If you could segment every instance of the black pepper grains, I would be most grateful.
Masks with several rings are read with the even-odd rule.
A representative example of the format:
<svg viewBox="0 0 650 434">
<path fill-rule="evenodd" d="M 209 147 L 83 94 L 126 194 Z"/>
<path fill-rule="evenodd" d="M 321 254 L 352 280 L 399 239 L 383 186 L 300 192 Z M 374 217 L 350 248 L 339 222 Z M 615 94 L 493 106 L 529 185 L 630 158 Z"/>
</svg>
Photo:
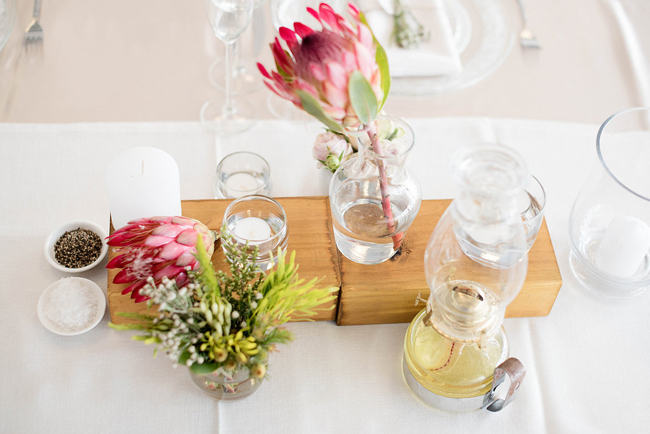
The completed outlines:
<svg viewBox="0 0 650 434">
<path fill-rule="evenodd" d="M 65 267 L 70 268 L 81 268 L 91 264 L 100 256 L 102 245 L 102 240 L 95 232 L 85 229 L 79 228 L 75 230 L 65 232 L 57 241 L 54 246 L 55 257 L 56 261 Z"/>
</svg>

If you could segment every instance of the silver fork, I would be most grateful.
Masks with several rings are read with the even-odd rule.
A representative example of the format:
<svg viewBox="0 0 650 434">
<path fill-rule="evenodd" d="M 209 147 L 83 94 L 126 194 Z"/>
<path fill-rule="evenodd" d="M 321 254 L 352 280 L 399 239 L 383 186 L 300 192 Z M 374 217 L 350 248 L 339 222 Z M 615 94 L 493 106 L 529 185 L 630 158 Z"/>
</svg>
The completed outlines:
<svg viewBox="0 0 650 434">
<path fill-rule="evenodd" d="M 43 30 L 39 22 L 42 0 L 35 0 L 34 4 L 33 17 L 32 21 L 28 27 L 26 28 L 23 40 L 23 44 L 28 52 L 37 52 L 42 50 L 43 36 Z"/>
<path fill-rule="evenodd" d="M 520 45 L 524 48 L 541 49 L 541 46 L 535 35 L 530 31 L 528 27 L 527 22 L 523 0 L 518 0 L 522 17 L 523 24 L 523 28 L 519 35 Z"/>
</svg>

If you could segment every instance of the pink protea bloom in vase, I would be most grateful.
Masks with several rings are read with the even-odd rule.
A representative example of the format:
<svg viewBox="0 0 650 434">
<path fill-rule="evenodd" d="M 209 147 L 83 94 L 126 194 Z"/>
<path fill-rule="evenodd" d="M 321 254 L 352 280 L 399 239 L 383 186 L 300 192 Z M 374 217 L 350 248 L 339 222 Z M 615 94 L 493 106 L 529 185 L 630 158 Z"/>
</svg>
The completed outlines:
<svg viewBox="0 0 650 434">
<path fill-rule="evenodd" d="M 112 281 L 117 284 L 131 284 L 121 292 L 125 294 L 130 293 L 136 304 L 150 299 L 138 292 L 146 285 L 148 277 L 153 277 L 155 285 L 161 284 L 163 277 L 174 279 L 180 288 L 188 282 L 187 269 L 195 270 L 200 265 L 196 256 L 197 237 L 201 236 L 210 256 L 213 252 L 215 236 L 211 230 L 201 222 L 185 217 L 164 217 L 144 218 L 132 221 L 109 236 L 107 244 L 118 249 L 118 254 L 106 265 L 107 269 L 122 268 Z"/>
<path fill-rule="evenodd" d="M 374 37 L 362 13 L 352 4 L 348 4 L 349 20 L 338 14 L 327 4 L 321 3 L 317 11 L 311 8 L 306 9 L 323 27 L 318 31 L 296 21 L 293 30 L 281 26 L 279 33 L 289 50 L 285 50 L 279 39 L 275 38 L 271 46 L 277 71 L 269 72 L 262 64 L 257 64 L 264 78 L 266 86 L 275 93 L 321 121 L 332 131 L 340 133 L 367 133 L 374 153 L 382 157 L 383 153 L 381 142 L 377 138 L 377 130 L 374 121 L 386 100 L 390 90 L 390 75 L 385 51 Z M 382 160 L 377 160 L 382 198 L 382 208 L 389 232 L 394 234 L 396 226 L 387 191 L 388 180 Z M 403 238 L 403 232 L 392 235 L 394 250 L 398 249 Z"/>
</svg>

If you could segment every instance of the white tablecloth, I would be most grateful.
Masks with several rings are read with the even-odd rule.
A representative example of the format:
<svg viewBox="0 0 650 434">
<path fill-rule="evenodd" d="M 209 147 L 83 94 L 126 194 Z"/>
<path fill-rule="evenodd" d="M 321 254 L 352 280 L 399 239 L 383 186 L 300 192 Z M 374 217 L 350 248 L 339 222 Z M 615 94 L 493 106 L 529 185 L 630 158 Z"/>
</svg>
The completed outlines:
<svg viewBox="0 0 650 434">
<path fill-rule="evenodd" d="M 41 247 L 47 234 L 58 225 L 72 219 L 88 219 L 108 227 L 109 209 L 103 173 L 112 156 L 132 146 L 156 146 L 171 154 L 180 166 L 182 199 L 211 199 L 213 174 L 218 159 L 235 150 L 250 149 L 266 157 L 271 165 L 275 197 L 314 194 L 322 192 L 310 145 L 321 126 L 265 121 L 243 136 L 217 142 L 196 123 L 140 123 L 43 125 L 0 124 L 0 273 L 2 280 L 0 287 L 0 431 L 10 433 L 220 432 L 227 433 L 381 432 L 618 433 L 648 432 L 650 421 L 650 293 L 622 303 L 601 299 L 579 286 L 568 266 L 567 223 L 571 205 L 590 169 L 597 166 L 594 142 L 598 125 L 480 118 L 409 119 L 417 135 L 411 166 L 419 177 L 425 199 L 454 197 L 455 191 L 449 177 L 448 158 L 459 145 L 481 141 L 497 141 L 519 149 L 548 192 L 546 216 L 564 283 L 549 317 L 505 320 L 513 355 L 522 361 L 529 372 L 515 402 L 500 413 L 449 414 L 429 408 L 416 399 L 403 381 L 400 366 L 406 324 L 341 327 L 329 322 L 290 324 L 297 339 L 270 357 L 269 379 L 255 395 L 236 403 L 217 403 L 204 396 L 190 381 L 184 367 L 174 369 L 162 354 L 153 360 L 152 349 L 107 326 L 108 314 L 94 330 L 76 337 L 55 336 L 40 325 L 35 306 L 44 288 L 64 275 L 48 266 Z M 106 271 L 100 268 L 81 274 L 106 288 Z"/>
<path fill-rule="evenodd" d="M 224 94 L 209 83 L 208 68 L 214 60 L 222 56 L 223 45 L 214 35 L 207 21 L 203 1 L 157 0 L 60 0 L 44 2 L 41 21 L 46 36 L 42 62 L 20 62 L 22 31 L 30 23 L 33 0 L 18 0 L 18 18 L 11 38 L 0 54 L 0 122 L 61 122 L 196 121 L 203 102 L 211 98 L 222 99 Z M 650 78 L 647 73 L 650 56 L 649 8 L 647 0 L 525 0 L 528 22 L 543 46 L 543 50 L 523 50 L 514 39 L 521 28 L 521 18 L 516 0 L 498 0 L 512 17 L 513 47 L 504 63 L 486 79 L 468 89 L 441 95 L 404 96 L 393 92 L 385 107 L 390 114 L 409 117 L 436 116 L 482 116 L 599 123 L 619 109 L 649 103 Z M 268 45 L 274 33 L 268 0 L 258 13 L 263 24 L 256 31 L 265 37 L 255 45 L 252 25 L 244 34 L 242 46 L 244 54 L 271 67 L 273 63 Z M 269 92 L 265 88 L 245 96 L 255 104 L 259 118 L 274 119 L 266 106 Z"/>
</svg>

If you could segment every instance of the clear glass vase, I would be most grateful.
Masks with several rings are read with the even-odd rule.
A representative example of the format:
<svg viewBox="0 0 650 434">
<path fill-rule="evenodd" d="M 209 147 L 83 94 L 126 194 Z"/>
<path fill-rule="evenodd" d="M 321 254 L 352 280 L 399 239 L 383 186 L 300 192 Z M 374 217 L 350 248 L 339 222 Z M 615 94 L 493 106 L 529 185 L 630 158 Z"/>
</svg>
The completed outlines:
<svg viewBox="0 0 650 434">
<path fill-rule="evenodd" d="M 528 233 L 525 220 L 522 216 L 520 200 L 528 175 L 522 160 L 514 151 L 500 145 L 481 145 L 462 149 L 454 158 L 453 171 L 460 193 L 442 216 L 431 236 L 425 252 L 425 273 L 430 292 L 426 308 L 412 322 L 405 339 L 404 374 L 413 391 L 426 402 L 440 409 L 459 411 L 479 409 L 491 404 L 490 395 L 495 370 L 508 357 L 508 345 L 502 326 L 506 307 L 515 297 L 523 285 L 527 272 Z"/>
<path fill-rule="evenodd" d="M 414 175 L 406 166 L 409 154 L 414 147 L 414 134 L 409 125 L 402 120 L 387 116 L 380 116 L 370 127 L 352 136 L 358 144 L 358 152 L 351 158 L 342 164 L 332 177 L 329 188 L 330 203 L 335 239 L 338 250 L 348 259 L 361 264 L 377 264 L 390 259 L 399 249 L 405 234 L 415 218 L 421 203 L 421 192 L 420 187 Z M 376 140 L 374 144 L 369 138 L 375 134 Z"/>
<path fill-rule="evenodd" d="M 253 394 L 261 386 L 263 379 L 253 377 L 247 368 L 243 367 L 231 372 L 220 368 L 209 374 L 196 374 L 188 369 L 190 377 L 195 385 L 206 395 L 216 400 L 223 401 L 233 401 L 245 398 Z"/>
<path fill-rule="evenodd" d="M 570 264 L 575 275 L 586 288 L 610 298 L 622 299 L 637 295 L 650 287 L 650 108 L 632 108 L 616 113 L 605 121 L 598 132 L 596 146 L 600 167 L 584 184 L 574 203 L 569 220 L 569 234 L 571 249 Z"/>
</svg>

